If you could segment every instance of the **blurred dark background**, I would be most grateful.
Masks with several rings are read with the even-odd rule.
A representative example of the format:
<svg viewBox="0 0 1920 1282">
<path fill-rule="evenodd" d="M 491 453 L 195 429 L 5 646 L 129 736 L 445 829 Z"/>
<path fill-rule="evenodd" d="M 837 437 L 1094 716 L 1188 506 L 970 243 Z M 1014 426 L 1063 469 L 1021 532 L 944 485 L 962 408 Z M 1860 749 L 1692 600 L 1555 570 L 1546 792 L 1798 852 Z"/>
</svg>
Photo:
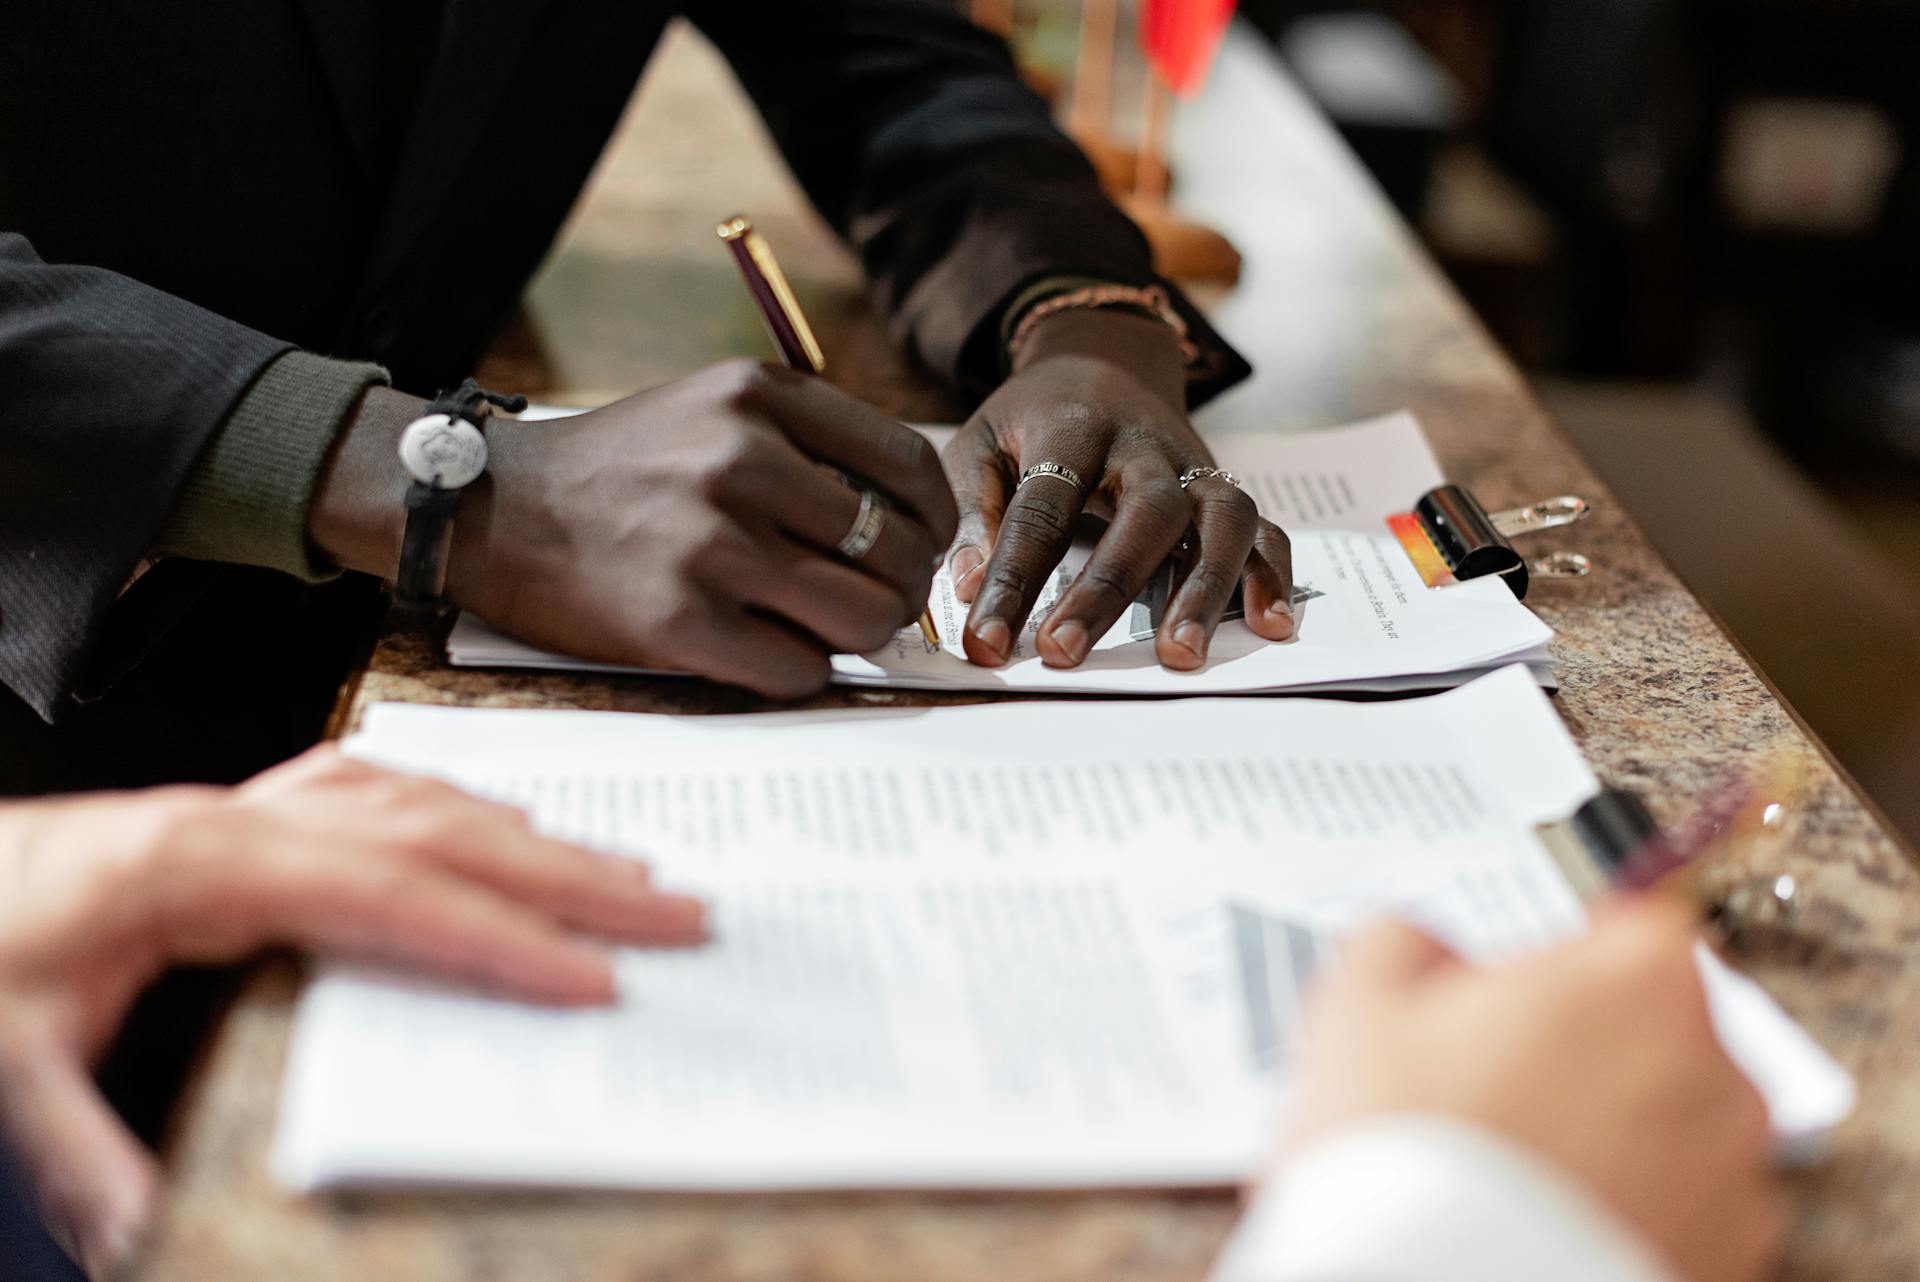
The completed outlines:
<svg viewBox="0 0 1920 1282">
<path fill-rule="evenodd" d="M 1920 373 L 1920 6 L 1915 0 L 1386 0 L 1368 5 L 1242 0 L 1242 13 L 1270 36 L 1305 89 L 1327 112 L 1498 339 L 1528 371 L 1552 415 L 1573 434 L 1678 570 L 1879 804 L 1920 845 Z"/>
</svg>

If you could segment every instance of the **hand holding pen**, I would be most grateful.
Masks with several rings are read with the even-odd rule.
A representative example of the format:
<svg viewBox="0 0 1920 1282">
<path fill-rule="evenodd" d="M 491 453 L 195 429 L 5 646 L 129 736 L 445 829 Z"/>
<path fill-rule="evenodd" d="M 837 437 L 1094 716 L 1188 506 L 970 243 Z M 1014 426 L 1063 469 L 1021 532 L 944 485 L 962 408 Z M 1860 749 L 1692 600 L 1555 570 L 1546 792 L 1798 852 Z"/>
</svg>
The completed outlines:
<svg viewBox="0 0 1920 1282">
<path fill-rule="evenodd" d="M 1462 1128 L 1507 1143 L 1613 1214 L 1672 1269 L 1692 1282 L 1757 1282 L 1777 1251 L 1785 1218 L 1767 1105 L 1717 1037 L 1696 959 L 1696 915 L 1664 899 L 1610 904 L 1598 913 L 1591 931 L 1542 951 L 1477 965 L 1413 925 L 1383 921 L 1344 941 L 1341 962 L 1317 979 L 1296 1044 L 1284 1134 L 1270 1177 L 1309 1180 L 1326 1165 L 1313 1156 L 1397 1126 L 1448 1127 L 1442 1140 L 1461 1144 Z"/>
<path fill-rule="evenodd" d="M 736 359 L 574 417 L 547 422 L 496 421 L 489 435 L 490 471 L 464 498 L 446 564 L 447 595 L 508 634 L 535 646 L 601 663 L 687 672 L 778 698 L 804 697 L 826 685 L 835 653 L 866 653 L 886 645 L 924 609 L 933 575 L 956 530 L 956 505 L 936 452 L 925 438 L 818 378 L 762 361 Z M 364 568 L 394 564 L 393 441 L 420 409 L 418 400 L 375 389 L 368 399 L 374 425 L 351 436 L 323 486 L 331 497 L 316 540 L 341 564 Z M 857 489 L 837 477 L 860 477 Z"/>
<path fill-rule="evenodd" d="M 717 232 L 729 248 L 768 331 L 787 368 L 809 374 L 824 374 L 825 358 L 821 348 L 767 242 L 744 215 L 736 215 L 720 224 Z M 884 529 L 890 505 L 885 496 L 855 476 L 841 470 L 840 481 L 858 492 L 861 500 L 853 522 L 835 549 L 850 562 L 857 563 L 868 554 Z M 920 610 L 917 623 L 927 646 L 938 648 L 942 641 L 928 609 Z"/>
<path fill-rule="evenodd" d="M 456 602 L 528 644 L 603 663 L 688 672 L 778 698 L 799 698 L 825 686 L 837 653 L 863 653 L 887 645 L 925 605 L 937 558 L 956 529 L 955 506 L 934 448 L 918 435 L 818 378 L 739 358 L 584 414 L 548 422 L 500 423 L 491 431 L 489 487 L 465 500 L 448 563 L 449 590 Z M 894 503 L 864 556 L 852 563 L 835 549 L 858 519 L 862 499 L 827 468 L 860 476 Z"/>
<path fill-rule="evenodd" d="M 1731 1055 L 1715 1026 L 1697 955 L 1703 911 L 1741 925 L 1775 919 L 1793 906 L 1791 878 L 1772 878 L 1743 905 L 1729 895 L 1763 884 L 1744 875 L 1783 831 L 1806 791 L 1805 763 L 1775 760 L 1718 789 L 1667 831 L 1630 792 L 1602 791 L 1566 821 L 1541 826 L 1542 844 L 1595 908 L 1591 930 L 1541 951 L 1477 965 L 1414 925 L 1387 920 L 1358 932 L 1342 944 L 1340 962 L 1316 979 L 1295 1044 L 1285 1128 L 1269 1178 L 1307 1180 L 1324 1167 L 1326 1151 L 1412 1118 L 1439 1120 L 1511 1143 L 1591 1196 L 1693 1282 L 1756 1282 L 1778 1252 L 1785 1217 L 1768 1104 Z"/>
</svg>

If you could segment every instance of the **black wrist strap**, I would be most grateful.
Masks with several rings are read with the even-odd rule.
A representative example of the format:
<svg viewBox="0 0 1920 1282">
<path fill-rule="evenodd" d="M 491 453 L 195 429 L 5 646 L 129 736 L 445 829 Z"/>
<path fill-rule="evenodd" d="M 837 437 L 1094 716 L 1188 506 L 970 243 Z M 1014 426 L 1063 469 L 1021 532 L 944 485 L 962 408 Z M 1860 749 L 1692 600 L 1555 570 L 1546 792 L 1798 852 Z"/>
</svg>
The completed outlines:
<svg viewBox="0 0 1920 1282">
<path fill-rule="evenodd" d="M 409 486 L 405 499 L 406 518 L 393 592 L 395 603 L 405 610 L 433 614 L 445 609 L 444 587 L 445 559 L 453 518 L 457 512 L 462 490 L 415 479 Z M 470 377 L 452 392 L 443 392 L 424 412 L 422 417 L 442 414 L 467 421 L 484 434 L 494 406 L 515 414 L 527 407 L 525 396 L 501 394 L 482 388 Z"/>
<path fill-rule="evenodd" d="M 437 486 L 416 480 L 410 484 L 405 497 L 406 520 L 393 593 L 396 603 L 406 608 L 432 612 L 445 607 L 444 582 L 445 553 L 453 518 L 458 508 L 461 491 Z"/>
</svg>

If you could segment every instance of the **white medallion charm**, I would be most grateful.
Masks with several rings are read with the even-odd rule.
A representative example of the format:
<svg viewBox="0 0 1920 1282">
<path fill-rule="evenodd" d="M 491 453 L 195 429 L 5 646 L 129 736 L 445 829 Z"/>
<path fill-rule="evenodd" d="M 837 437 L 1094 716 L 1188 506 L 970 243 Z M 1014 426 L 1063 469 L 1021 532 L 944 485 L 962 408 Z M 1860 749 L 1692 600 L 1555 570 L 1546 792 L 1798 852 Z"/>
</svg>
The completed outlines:
<svg viewBox="0 0 1920 1282">
<path fill-rule="evenodd" d="M 405 428 L 399 444 L 399 455 L 410 475 L 417 480 L 448 489 L 463 488 L 479 477 L 487 467 L 489 455 L 485 436 L 469 421 L 444 414 L 431 414 L 415 420 Z"/>
</svg>

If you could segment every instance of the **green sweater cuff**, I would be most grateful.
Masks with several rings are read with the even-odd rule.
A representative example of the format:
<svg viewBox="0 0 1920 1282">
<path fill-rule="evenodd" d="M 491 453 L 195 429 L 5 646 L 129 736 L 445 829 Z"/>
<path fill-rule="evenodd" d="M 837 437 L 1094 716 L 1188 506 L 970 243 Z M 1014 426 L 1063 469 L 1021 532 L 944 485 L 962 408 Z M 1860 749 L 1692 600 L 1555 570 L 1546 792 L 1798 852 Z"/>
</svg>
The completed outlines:
<svg viewBox="0 0 1920 1282">
<path fill-rule="evenodd" d="M 337 360 L 294 350 L 272 360 L 228 414 L 191 470 L 175 507 L 158 535 L 159 554 L 268 567 L 314 582 L 334 576 L 339 570 L 317 555 L 306 535 L 307 517 L 321 473 L 338 432 L 368 386 L 389 384 L 388 372 L 375 364 Z"/>
</svg>

